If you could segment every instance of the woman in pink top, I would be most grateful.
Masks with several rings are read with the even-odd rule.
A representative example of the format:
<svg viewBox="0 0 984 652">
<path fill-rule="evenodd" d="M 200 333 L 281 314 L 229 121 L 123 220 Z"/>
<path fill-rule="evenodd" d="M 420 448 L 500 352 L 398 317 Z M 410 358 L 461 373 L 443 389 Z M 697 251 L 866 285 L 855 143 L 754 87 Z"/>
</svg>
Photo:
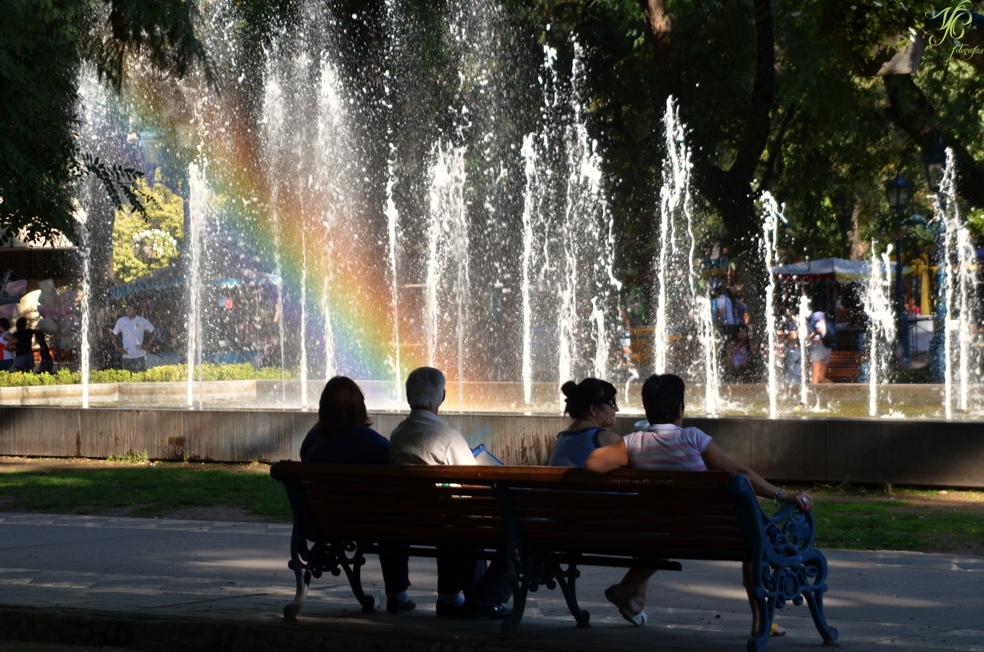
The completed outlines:
<svg viewBox="0 0 984 652">
<path fill-rule="evenodd" d="M 623 467 L 663 470 L 690 470 L 694 471 L 717 470 L 746 475 L 756 495 L 787 504 L 796 504 L 802 512 L 812 509 L 812 500 L 808 493 L 787 494 L 782 488 L 774 486 L 750 469 L 727 456 L 712 440 L 710 436 L 695 428 L 683 428 L 685 381 L 672 374 L 650 376 L 643 385 L 642 400 L 650 426 L 645 430 L 629 434 L 619 442 L 596 449 L 585 462 L 584 468 L 599 474 Z M 621 615 L 636 626 L 643 626 L 648 620 L 644 607 L 650 578 L 656 570 L 631 567 L 619 583 L 605 590 L 606 598 L 618 607 Z M 760 619 L 756 602 L 749 596 L 752 614 L 752 635 L 757 637 Z M 743 577 L 746 587 L 751 585 L 751 564 L 743 562 Z M 773 625 L 772 636 L 781 636 L 786 631 Z"/>
</svg>

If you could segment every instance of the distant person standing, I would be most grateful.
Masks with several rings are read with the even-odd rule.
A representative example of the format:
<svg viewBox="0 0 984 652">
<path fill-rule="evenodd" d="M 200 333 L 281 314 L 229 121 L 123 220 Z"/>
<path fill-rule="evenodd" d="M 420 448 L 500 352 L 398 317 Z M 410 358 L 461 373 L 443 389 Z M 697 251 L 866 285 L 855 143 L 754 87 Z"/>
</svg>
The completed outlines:
<svg viewBox="0 0 984 652">
<path fill-rule="evenodd" d="M 809 320 L 809 351 L 812 368 L 811 380 L 813 384 L 832 382 L 826 376 L 831 353 L 831 349 L 826 345 L 833 330 L 832 326 L 828 321 L 826 314 L 822 309 L 815 309 Z"/>
<path fill-rule="evenodd" d="M 16 340 L 15 350 L 15 354 L 11 371 L 18 371 L 33 372 L 35 364 L 33 351 L 34 331 L 27 327 L 27 318 L 21 317 L 16 320 L 16 332 L 12 334 Z"/>
<path fill-rule="evenodd" d="M 712 308 L 715 320 L 719 326 L 730 329 L 738 324 L 735 317 L 733 302 L 726 289 L 722 287 L 717 290 L 716 296 L 712 301 Z M 731 329 L 727 332 L 731 335 Z"/>
<path fill-rule="evenodd" d="M 0 371 L 7 371 L 11 370 L 14 359 L 14 353 L 16 345 L 16 339 L 10 332 L 11 325 L 9 319 L 5 318 L 0 318 Z"/>
<path fill-rule="evenodd" d="M 36 373 L 53 373 L 53 366 L 54 362 L 46 338 L 46 334 L 43 330 L 37 329 L 34 332 L 36 342 L 39 348 L 40 360 Z"/>
<path fill-rule="evenodd" d="M 126 314 L 118 319 L 112 331 L 114 335 L 122 335 L 122 348 L 117 342 L 116 347 L 121 353 L 123 369 L 133 372 L 141 372 L 146 370 L 146 352 L 144 348 L 144 341 L 146 333 L 155 333 L 155 327 L 146 319 L 137 315 L 137 308 L 131 304 L 126 307 Z"/>
<path fill-rule="evenodd" d="M 799 384 L 801 381 L 802 359 L 802 352 L 800 348 L 799 335 L 796 319 L 790 314 L 785 323 L 785 348 L 784 346 L 786 375 L 788 383 Z"/>
</svg>

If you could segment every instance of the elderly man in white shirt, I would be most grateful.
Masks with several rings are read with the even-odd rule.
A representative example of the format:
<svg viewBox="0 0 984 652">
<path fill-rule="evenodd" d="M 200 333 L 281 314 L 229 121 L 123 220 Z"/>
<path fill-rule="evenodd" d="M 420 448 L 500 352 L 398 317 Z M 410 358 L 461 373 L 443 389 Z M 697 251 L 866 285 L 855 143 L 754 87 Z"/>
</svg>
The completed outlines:
<svg viewBox="0 0 984 652">
<path fill-rule="evenodd" d="M 460 433 L 447 425 L 438 415 L 438 411 L 445 398 L 445 379 L 442 371 L 429 367 L 422 367 L 410 372 L 406 382 L 406 394 L 412 413 L 391 432 L 389 455 L 390 465 L 475 465 L 476 461 L 466 440 Z M 511 586 L 504 580 L 505 566 L 503 560 L 495 560 L 488 568 L 483 560 L 476 560 L 469 555 L 452 549 L 443 551 L 437 556 L 438 576 L 438 599 L 435 612 L 441 617 L 473 617 L 506 618 L 512 611 L 501 604 L 511 598 Z"/>
</svg>

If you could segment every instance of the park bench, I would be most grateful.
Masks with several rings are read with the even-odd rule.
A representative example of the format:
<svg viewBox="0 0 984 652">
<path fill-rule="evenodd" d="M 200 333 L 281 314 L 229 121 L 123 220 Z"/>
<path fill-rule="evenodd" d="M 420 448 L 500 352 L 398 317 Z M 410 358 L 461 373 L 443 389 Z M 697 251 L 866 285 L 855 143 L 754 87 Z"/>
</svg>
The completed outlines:
<svg viewBox="0 0 984 652">
<path fill-rule="evenodd" d="M 833 349 L 831 353 L 826 375 L 829 380 L 833 382 L 854 383 L 858 382 L 864 355 L 862 351 Z"/>
<path fill-rule="evenodd" d="M 513 590 L 513 614 L 501 627 L 509 635 L 521 624 L 528 591 L 559 586 L 578 626 L 588 626 L 589 614 L 578 606 L 575 587 L 581 565 L 682 569 L 678 560 L 724 560 L 753 562 L 756 595 L 765 621 L 761 636 L 748 640 L 748 650 L 764 650 L 775 611 L 789 601 L 800 606 L 806 600 L 817 629 L 826 643 L 836 643 L 837 631 L 826 624 L 822 598 L 826 588 L 827 563 L 822 553 L 813 548 L 814 517 L 788 505 L 771 518 L 763 513 L 745 476 L 716 472 L 666 472 L 624 469 L 600 476 L 578 469 L 512 466 L 406 466 L 400 467 L 310 464 L 283 460 L 271 466 L 271 476 L 285 485 L 294 518 L 289 567 L 296 573 L 296 598 L 284 608 L 284 620 L 296 620 L 312 577 L 344 572 L 364 611 L 372 611 L 374 600 L 363 592 L 359 573 L 366 554 L 378 553 L 380 544 L 408 544 L 411 555 L 433 557 L 437 546 L 455 546 L 487 560 L 504 553 Z"/>
</svg>

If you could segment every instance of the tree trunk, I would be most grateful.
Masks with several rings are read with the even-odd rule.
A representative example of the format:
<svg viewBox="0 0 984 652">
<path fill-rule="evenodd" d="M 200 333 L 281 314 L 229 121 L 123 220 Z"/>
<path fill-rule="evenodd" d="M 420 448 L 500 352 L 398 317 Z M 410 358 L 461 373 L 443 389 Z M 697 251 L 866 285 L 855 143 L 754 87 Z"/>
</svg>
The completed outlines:
<svg viewBox="0 0 984 652">
<path fill-rule="evenodd" d="M 671 62 L 671 46 L 672 24 L 670 17 L 666 11 L 664 0 L 639 0 L 647 19 L 656 60 L 659 106 L 665 106 L 667 98 L 672 95 L 678 96 L 675 82 L 677 76 L 673 74 Z"/>
<path fill-rule="evenodd" d="M 869 256 L 870 244 L 861 240 L 859 233 L 859 218 L 861 210 L 861 206 L 859 201 L 855 200 L 851 218 L 851 229 L 848 234 L 848 238 L 850 246 L 850 259 L 857 261 L 864 260 Z"/>
<path fill-rule="evenodd" d="M 768 144 L 775 83 L 775 59 L 773 22 L 770 2 L 766 0 L 754 0 L 756 39 L 755 77 L 750 95 L 747 100 L 746 127 L 736 143 L 737 155 L 731 168 L 725 171 L 717 167 L 701 152 L 694 152 L 695 166 L 704 185 L 704 194 L 720 215 L 726 229 L 739 280 L 749 301 L 750 314 L 757 317 L 764 314 L 763 298 L 767 275 L 759 246 L 760 222 L 751 185 L 757 174 L 762 153 Z"/>
</svg>

